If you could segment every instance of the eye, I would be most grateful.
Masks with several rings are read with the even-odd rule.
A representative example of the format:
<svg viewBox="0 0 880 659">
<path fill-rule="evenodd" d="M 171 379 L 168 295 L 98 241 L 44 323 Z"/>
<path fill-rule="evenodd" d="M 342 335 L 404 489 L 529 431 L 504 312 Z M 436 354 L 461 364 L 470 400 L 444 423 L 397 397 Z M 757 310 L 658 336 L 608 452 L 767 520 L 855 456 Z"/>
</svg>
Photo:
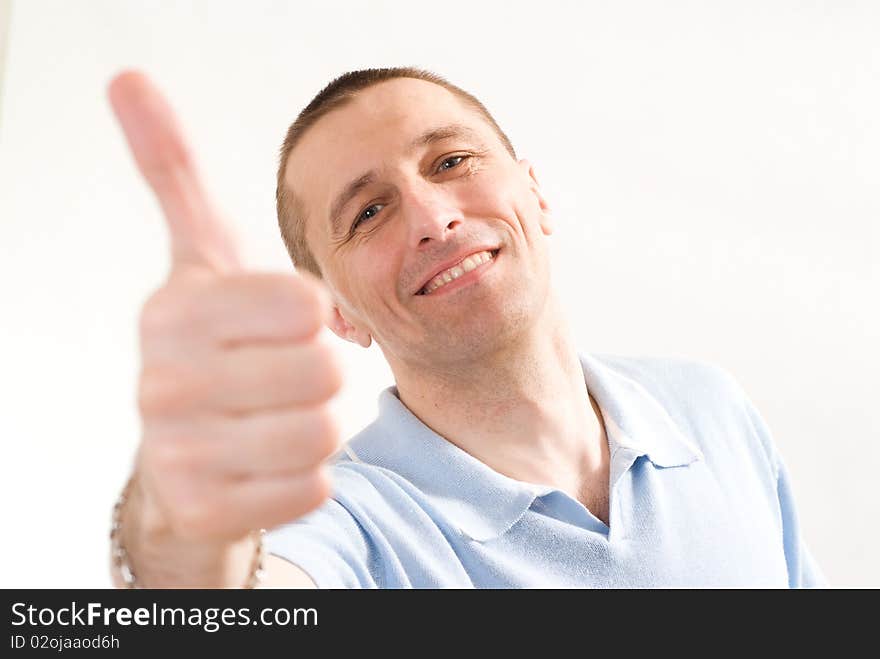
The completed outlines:
<svg viewBox="0 0 880 659">
<path fill-rule="evenodd" d="M 445 171 L 452 169 L 458 166 L 461 162 L 465 160 L 468 156 L 464 155 L 458 155 L 456 156 L 448 157 L 441 162 L 438 168 L 438 172 Z"/>
<path fill-rule="evenodd" d="M 359 213 L 352 226 L 353 229 L 358 227 L 363 222 L 372 219 L 379 211 L 384 206 L 381 204 L 372 204 Z"/>
</svg>

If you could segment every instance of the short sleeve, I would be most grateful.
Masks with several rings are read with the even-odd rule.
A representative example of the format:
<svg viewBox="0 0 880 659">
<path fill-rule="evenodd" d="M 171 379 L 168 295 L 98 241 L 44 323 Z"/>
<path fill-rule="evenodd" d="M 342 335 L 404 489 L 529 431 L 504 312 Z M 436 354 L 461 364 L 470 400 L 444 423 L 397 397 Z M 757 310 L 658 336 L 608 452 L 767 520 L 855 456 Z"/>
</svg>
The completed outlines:
<svg viewBox="0 0 880 659">
<path fill-rule="evenodd" d="M 806 545 L 801 535 L 794 498 L 787 469 L 781 459 L 777 459 L 778 464 L 777 491 L 782 518 L 784 551 L 788 570 L 790 588 L 828 588 L 827 580 Z"/>
<path fill-rule="evenodd" d="M 784 462 L 776 446 L 769 428 L 751 400 L 742 391 L 742 395 L 752 427 L 762 444 L 772 468 L 776 481 L 775 491 L 781 517 L 783 546 L 789 579 L 789 588 L 821 588 L 828 587 L 827 580 L 813 557 L 802 536 L 791 480 Z"/>
<path fill-rule="evenodd" d="M 380 587 L 373 575 L 379 573 L 377 555 L 371 543 L 358 522 L 336 499 L 329 499 L 323 505 L 300 519 L 267 532 L 265 540 L 267 553 L 278 556 L 296 565 L 308 574 L 319 588 L 333 589 L 354 588 L 376 588 Z"/>
</svg>

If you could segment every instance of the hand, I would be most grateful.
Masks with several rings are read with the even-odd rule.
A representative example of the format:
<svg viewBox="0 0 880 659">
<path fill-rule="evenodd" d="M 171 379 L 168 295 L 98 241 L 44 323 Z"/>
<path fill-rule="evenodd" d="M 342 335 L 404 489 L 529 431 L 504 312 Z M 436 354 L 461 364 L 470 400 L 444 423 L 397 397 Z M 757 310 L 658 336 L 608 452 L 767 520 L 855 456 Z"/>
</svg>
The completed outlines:
<svg viewBox="0 0 880 659">
<path fill-rule="evenodd" d="M 204 546 L 212 561 L 257 528 L 269 528 L 311 512 L 329 496 L 330 484 L 322 462 L 340 446 L 340 429 L 327 403 L 342 385 L 342 370 L 332 349 L 318 334 L 331 314 L 330 298 L 323 284 L 312 276 L 247 271 L 241 264 L 236 246 L 215 205 L 208 198 L 169 104 L 143 74 L 125 71 L 111 82 L 108 95 L 139 169 L 158 198 L 171 235 L 172 267 L 167 281 L 145 302 L 140 319 L 141 371 L 138 396 L 143 432 L 136 462 L 139 526 L 143 532 L 133 542 L 176 542 Z M 144 556 L 160 552 L 151 546 Z M 137 559 L 137 547 L 128 550 Z"/>
</svg>

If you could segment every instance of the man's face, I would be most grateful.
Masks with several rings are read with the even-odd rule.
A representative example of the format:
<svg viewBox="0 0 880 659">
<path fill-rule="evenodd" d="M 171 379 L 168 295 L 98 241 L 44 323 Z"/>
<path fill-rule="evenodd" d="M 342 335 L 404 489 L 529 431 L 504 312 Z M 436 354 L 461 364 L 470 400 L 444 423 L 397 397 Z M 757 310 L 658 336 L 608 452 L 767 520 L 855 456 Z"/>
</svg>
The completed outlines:
<svg viewBox="0 0 880 659">
<path fill-rule="evenodd" d="M 333 294 L 339 313 L 332 328 L 340 335 L 365 345 L 374 338 L 390 361 L 416 368 L 473 363 L 484 355 L 497 350 L 536 322 L 548 296 L 549 267 L 544 235 L 551 233 L 545 205 L 528 162 L 514 160 L 486 119 L 443 87 L 415 79 L 394 79 L 358 92 L 352 101 L 320 118 L 305 134 L 290 156 L 286 182 L 300 199 L 306 215 L 305 237 Z"/>
</svg>

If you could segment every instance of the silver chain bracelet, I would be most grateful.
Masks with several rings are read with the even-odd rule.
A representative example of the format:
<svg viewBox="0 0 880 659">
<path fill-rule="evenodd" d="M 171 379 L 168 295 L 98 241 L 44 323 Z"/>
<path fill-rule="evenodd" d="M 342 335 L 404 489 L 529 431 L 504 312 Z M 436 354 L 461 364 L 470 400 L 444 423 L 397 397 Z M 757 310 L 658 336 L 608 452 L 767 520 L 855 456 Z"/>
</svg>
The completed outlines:
<svg viewBox="0 0 880 659">
<path fill-rule="evenodd" d="M 121 540 L 122 516 L 123 509 L 130 495 L 135 479 L 133 474 L 127 482 L 120 495 L 113 507 L 110 534 L 112 563 L 121 577 L 125 588 L 132 589 L 142 588 L 130 564 L 127 552 Z M 256 532 L 257 546 L 246 583 L 243 587 L 247 589 L 257 588 L 262 582 L 265 576 L 264 562 L 266 553 L 264 541 L 265 529 L 261 529 Z"/>
</svg>

